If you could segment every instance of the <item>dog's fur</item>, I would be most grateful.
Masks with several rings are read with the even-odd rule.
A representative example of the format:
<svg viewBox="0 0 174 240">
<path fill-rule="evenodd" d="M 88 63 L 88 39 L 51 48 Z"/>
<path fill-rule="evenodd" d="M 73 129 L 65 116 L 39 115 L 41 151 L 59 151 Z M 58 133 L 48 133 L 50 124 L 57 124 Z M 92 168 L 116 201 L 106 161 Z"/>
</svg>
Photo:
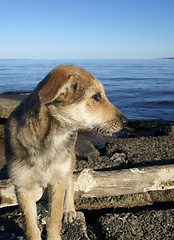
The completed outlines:
<svg viewBox="0 0 174 240">
<path fill-rule="evenodd" d="M 24 229 L 27 239 L 34 240 L 40 240 L 41 236 L 37 224 L 36 201 L 39 187 L 48 187 L 49 201 L 49 214 L 47 222 L 47 239 L 52 240 L 56 240 L 61 239 L 60 233 L 62 217 L 64 214 L 64 220 L 72 222 L 76 215 L 73 197 L 73 185 L 72 176 L 75 160 L 74 147 L 78 130 L 91 130 L 101 135 L 112 135 L 112 133 L 117 132 L 124 126 L 126 120 L 122 113 L 111 104 L 106 98 L 102 84 L 91 74 L 82 69 L 72 65 L 68 66 L 62 65 L 52 70 L 38 85 L 30 95 L 23 100 L 10 116 L 6 125 L 6 157 L 8 164 L 9 174 L 15 187 L 19 205 L 23 214 Z"/>
</svg>

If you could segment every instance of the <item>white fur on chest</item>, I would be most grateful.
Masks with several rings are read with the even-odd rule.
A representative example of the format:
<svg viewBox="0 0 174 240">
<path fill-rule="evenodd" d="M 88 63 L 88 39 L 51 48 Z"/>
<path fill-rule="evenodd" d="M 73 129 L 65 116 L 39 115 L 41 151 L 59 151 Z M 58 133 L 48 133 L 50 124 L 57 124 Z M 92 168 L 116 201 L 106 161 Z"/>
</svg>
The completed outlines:
<svg viewBox="0 0 174 240">
<path fill-rule="evenodd" d="M 42 154 L 38 156 L 38 159 L 36 159 L 37 164 L 36 162 L 35 168 L 34 170 L 37 177 L 38 181 L 41 181 L 41 185 L 43 183 L 44 185 L 59 178 L 63 178 L 66 177 L 70 170 L 71 166 L 71 157 L 70 153 L 67 149 L 65 144 L 64 144 L 68 136 L 67 134 L 63 134 L 65 135 L 57 136 L 53 136 L 50 146 L 47 146 L 47 147 L 46 151 Z"/>
<path fill-rule="evenodd" d="M 32 167 L 28 167 L 27 165 L 22 164 L 13 166 L 11 170 L 11 177 L 17 185 L 25 188 L 29 188 L 34 184 L 44 187 L 45 187 L 50 183 L 56 181 L 57 181 L 61 178 L 66 178 L 70 171 L 72 163 L 70 162 L 72 161 L 71 156 L 71 152 L 67 150 L 66 146 L 66 142 L 69 135 L 65 134 L 63 135 L 58 136 L 54 135 L 51 142 L 52 143 L 45 147 L 47 148 L 42 152 L 40 152 L 36 155 L 32 155 L 31 159 L 30 157 L 30 162 L 31 162 L 33 166 Z"/>
<path fill-rule="evenodd" d="M 44 169 L 40 168 L 39 167 L 34 169 L 34 176 L 35 182 L 36 182 L 41 186 L 46 187 L 48 184 L 49 183 L 56 181 L 63 178 L 67 178 L 68 173 L 70 172 L 71 164 L 71 159 L 69 158 L 64 159 L 66 160 L 59 162 L 61 161 L 56 160 L 51 163 L 48 168 Z"/>
</svg>

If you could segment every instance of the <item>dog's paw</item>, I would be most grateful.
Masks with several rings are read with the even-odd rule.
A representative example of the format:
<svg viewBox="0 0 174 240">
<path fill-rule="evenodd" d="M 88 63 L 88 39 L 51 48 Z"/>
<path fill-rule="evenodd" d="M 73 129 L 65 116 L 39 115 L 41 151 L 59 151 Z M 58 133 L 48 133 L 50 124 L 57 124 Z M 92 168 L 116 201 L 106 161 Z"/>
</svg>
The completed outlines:
<svg viewBox="0 0 174 240">
<path fill-rule="evenodd" d="M 63 218 L 63 222 L 66 223 L 71 223 L 75 220 L 76 216 L 76 212 L 74 209 L 73 211 L 65 212 L 64 211 Z"/>
</svg>

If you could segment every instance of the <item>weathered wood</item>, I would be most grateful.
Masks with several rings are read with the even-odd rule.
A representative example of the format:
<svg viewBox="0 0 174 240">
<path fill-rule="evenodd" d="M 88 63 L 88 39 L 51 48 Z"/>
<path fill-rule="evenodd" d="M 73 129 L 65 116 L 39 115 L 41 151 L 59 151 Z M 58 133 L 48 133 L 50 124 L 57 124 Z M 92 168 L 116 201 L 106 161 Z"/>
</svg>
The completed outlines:
<svg viewBox="0 0 174 240">
<path fill-rule="evenodd" d="M 142 193 L 152 191 L 159 191 L 171 189 L 174 189 L 174 165 L 164 165 L 162 166 L 157 166 L 142 168 L 134 168 L 122 170 L 114 171 L 100 171 L 96 172 L 89 169 L 86 169 L 81 172 L 79 176 L 75 174 L 75 197 L 78 198 L 82 197 L 85 198 L 99 197 L 112 196 L 117 196 L 129 194 Z"/>
<path fill-rule="evenodd" d="M 13 185 L 12 184 L 10 179 L 6 179 L 8 180 L 1 180 L 0 183 L 0 207 L 5 207 L 17 205 L 17 202 L 15 193 L 15 189 Z"/>
<path fill-rule="evenodd" d="M 157 166 L 142 168 L 137 168 L 127 169 L 115 171 L 99 171 L 97 172 L 89 169 L 85 169 L 79 174 L 74 174 L 74 179 L 75 199 L 86 198 L 98 198 L 110 196 L 117 196 L 155 191 L 162 191 L 172 189 L 174 189 L 174 165 L 164 165 L 162 166 Z M 13 185 L 9 179 L 7 180 L 0 180 L 0 207 L 4 207 L 16 205 L 17 203 Z M 43 194 L 40 191 L 38 198 Z"/>
</svg>

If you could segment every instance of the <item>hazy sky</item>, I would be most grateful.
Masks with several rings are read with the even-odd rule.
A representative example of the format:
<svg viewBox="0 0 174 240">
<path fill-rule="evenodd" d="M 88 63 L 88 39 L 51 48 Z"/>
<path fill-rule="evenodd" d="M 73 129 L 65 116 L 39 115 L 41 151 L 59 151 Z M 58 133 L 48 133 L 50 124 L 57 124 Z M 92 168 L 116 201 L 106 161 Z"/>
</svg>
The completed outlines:
<svg viewBox="0 0 174 240">
<path fill-rule="evenodd" d="M 0 4 L 0 58 L 32 58 L 39 59 L 46 58 L 53 59 L 68 58 L 72 59 L 77 58 L 81 59 L 92 58 L 145 58 L 174 57 L 174 0 L 61 0 L 3 0 Z"/>
</svg>

